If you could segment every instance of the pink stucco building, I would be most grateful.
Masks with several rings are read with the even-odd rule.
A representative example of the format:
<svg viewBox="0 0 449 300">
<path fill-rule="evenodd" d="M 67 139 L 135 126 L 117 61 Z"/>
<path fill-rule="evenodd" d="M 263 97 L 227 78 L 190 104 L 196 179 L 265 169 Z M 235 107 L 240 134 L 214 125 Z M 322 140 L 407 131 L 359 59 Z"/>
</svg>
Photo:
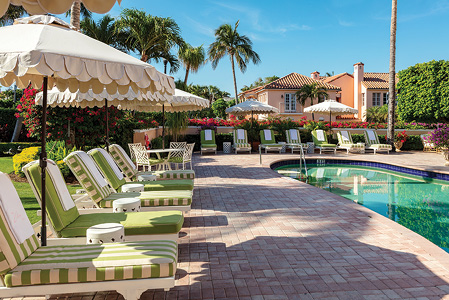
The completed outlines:
<svg viewBox="0 0 449 300">
<path fill-rule="evenodd" d="M 342 116 L 338 118 L 353 120 L 364 120 L 367 109 L 373 106 L 380 106 L 388 102 L 388 73 L 379 73 L 365 72 L 363 63 L 359 62 L 354 65 L 354 70 L 353 74 L 343 73 L 328 77 L 320 76 L 320 73 L 316 71 L 311 73 L 310 77 L 296 73 L 291 73 L 268 84 L 244 92 L 239 95 L 241 99 L 248 99 L 253 98 L 278 108 L 282 117 L 289 117 L 297 121 L 304 116 L 311 120 L 311 115 L 303 112 L 304 108 L 310 105 L 310 99 L 307 100 L 304 107 L 295 100 L 295 93 L 304 85 L 314 83 L 327 90 L 328 95 L 327 99 L 333 99 L 344 104 L 358 109 L 359 113 L 355 115 Z M 314 99 L 314 104 L 318 103 L 317 99 Z M 326 121 L 329 118 L 325 116 Z"/>
</svg>

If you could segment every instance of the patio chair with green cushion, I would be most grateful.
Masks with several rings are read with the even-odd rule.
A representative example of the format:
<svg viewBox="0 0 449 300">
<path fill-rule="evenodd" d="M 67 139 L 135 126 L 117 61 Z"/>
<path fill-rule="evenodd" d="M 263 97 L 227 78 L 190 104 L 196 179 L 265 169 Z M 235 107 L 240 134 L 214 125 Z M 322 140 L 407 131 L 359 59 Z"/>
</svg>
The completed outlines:
<svg viewBox="0 0 449 300">
<path fill-rule="evenodd" d="M 106 150 L 100 148 L 96 148 L 89 151 L 88 153 L 93 159 L 107 181 L 112 188 L 116 191 L 120 191 L 124 185 L 126 188 L 126 181 L 121 171 L 118 167 L 114 161 L 112 157 Z M 178 179 L 180 180 L 158 181 L 139 181 L 139 183 L 144 185 L 144 191 L 183 190 L 193 190 L 194 185 L 192 179 Z"/>
<path fill-rule="evenodd" d="M 281 153 L 282 147 L 283 145 L 276 143 L 274 134 L 273 130 L 265 129 L 261 130 L 260 131 L 260 135 L 261 143 L 260 145 L 261 149 L 265 149 L 265 153 L 270 150 L 271 151 L 279 151 L 279 153 Z"/>
<path fill-rule="evenodd" d="M 134 152 L 137 168 L 138 170 L 141 165 L 144 172 L 145 171 L 145 167 L 147 167 L 148 171 L 151 171 L 153 166 L 159 168 L 162 163 L 164 163 L 164 160 L 162 159 L 155 158 L 151 158 L 147 152 L 147 150 L 143 145 L 139 144 L 134 144 L 134 146 L 130 147 L 130 151 Z"/>
<path fill-rule="evenodd" d="M 93 292 L 114 290 L 123 295 L 126 300 L 137 300 L 144 290 L 163 288 L 167 290 L 174 286 L 175 282 L 174 276 L 177 268 L 177 241 L 165 240 L 95 244 L 86 245 L 85 241 L 75 245 L 41 247 L 16 191 L 8 175 L 0 172 L 0 231 L 0 294 L 2 298 L 38 296 L 66 293 Z"/>
<path fill-rule="evenodd" d="M 338 148 L 347 150 L 348 155 L 350 151 L 353 152 L 365 153 L 365 144 L 363 143 L 354 143 L 351 135 L 348 131 L 345 130 L 337 132 L 338 142 L 339 140 Z"/>
<path fill-rule="evenodd" d="M 312 138 L 315 145 L 315 149 L 319 149 L 321 155 L 323 151 L 333 151 L 335 155 L 336 153 L 337 145 L 328 143 L 328 141 L 326 133 L 322 130 L 317 129 L 319 130 L 313 130 L 312 133 Z"/>
<path fill-rule="evenodd" d="M 136 180 L 138 176 L 143 175 L 156 175 L 158 180 L 186 179 L 194 179 L 196 173 L 192 170 L 167 170 L 161 171 L 143 172 L 139 172 L 135 165 L 125 151 L 121 146 L 116 144 L 109 145 L 109 152 L 116 163 L 128 180 Z"/>
<path fill-rule="evenodd" d="M 288 129 L 287 131 L 286 129 L 286 134 L 287 146 L 286 144 L 287 149 L 291 149 L 292 153 L 295 151 L 301 151 L 301 145 L 303 149 L 307 149 L 308 147 L 307 143 L 302 143 L 301 140 L 300 133 L 298 129 Z"/>
<path fill-rule="evenodd" d="M 237 129 L 233 130 L 233 147 L 235 150 L 236 155 L 239 151 L 247 151 L 251 153 L 252 146 L 248 143 L 247 132 L 245 129 Z"/>
<path fill-rule="evenodd" d="M 76 151 L 69 154 L 64 160 L 81 185 L 86 191 L 92 201 L 101 208 L 113 208 L 112 202 L 117 199 L 122 198 L 140 198 L 142 210 L 174 210 L 189 211 L 191 205 L 193 194 L 192 190 L 153 191 L 118 193 L 112 191 L 96 166 L 94 161 L 87 153 L 80 151 Z"/>
<path fill-rule="evenodd" d="M 217 146 L 215 140 L 215 133 L 213 130 L 209 129 L 204 129 L 206 130 L 202 130 L 200 134 L 201 138 L 201 142 L 200 153 L 203 154 L 203 152 L 209 152 L 211 151 L 216 153 L 217 151 Z"/>
<path fill-rule="evenodd" d="M 392 150 L 392 146 L 388 144 L 381 144 L 378 137 L 377 132 L 373 130 L 365 130 L 364 135 L 365 139 L 366 149 L 370 149 L 374 150 L 374 154 L 376 154 L 376 152 L 383 151 L 387 151 L 388 155 L 390 150 Z"/>
<path fill-rule="evenodd" d="M 187 142 L 170 142 L 170 149 L 178 149 L 182 151 L 175 151 L 170 153 L 170 157 L 168 160 L 169 163 L 175 165 L 175 169 L 178 169 L 179 164 L 182 164 L 183 162 L 184 153 L 185 151 L 187 146 Z"/>
</svg>

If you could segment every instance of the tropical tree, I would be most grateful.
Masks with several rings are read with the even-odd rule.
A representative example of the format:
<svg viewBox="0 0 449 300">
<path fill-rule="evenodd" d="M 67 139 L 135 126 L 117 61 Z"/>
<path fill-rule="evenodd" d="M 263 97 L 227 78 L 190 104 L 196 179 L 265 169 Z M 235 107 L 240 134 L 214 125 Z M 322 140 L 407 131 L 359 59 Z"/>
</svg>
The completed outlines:
<svg viewBox="0 0 449 300">
<path fill-rule="evenodd" d="M 27 13 L 23 7 L 21 6 L 17 6 L 10 4 L 6 12 L 0 19 L 0 26 L 2 26 L 11 25 L 15 19 L 22 17 Z"/>
<path fill-rule="evenodd" d="M 184 43 L 184 41 L 181 36 L 179 27 L 173 19 L 169 18 L 164 18 L 150 15 L 143 11 L 135 9 L 124 9 L 121 14 L 120 27 L 128 36 L 126 43 L 129 50 L 139 53 L 141 60 L 147 62 L 154 58 L 157 61 L 165 58 L 168 64 L 173 57 L 167 54 L 170 53 L 170 49 L 175 46 L 181 47 Z"/>
<path fill-rule="evenodd" d="M 243 92 L 261 86 L 263 86 L 276 80 L 280 78 L 279 77 L 275 75 L 274 76 L 270 76 L 266 77 L 263 79 L 260 77 L 254 82 L 249 86 L 246 86 L 246 85 L 240 90 Z"/>
<path fill-rule="evenodd" d="M 380 123 L 384 123 L 387 121 L 388 117 L 388 105 L 384 104 L 386 105 L 380 106 L 373 106 L 367 109 L 366 114 L 366 121 L 369 122 Z"/>
<path fill-rule="evenodd" d="M 187 86 L 188 75 L 189 77 L 189 72 L 196 73 L 200 67 L 206 63 L 206 56 L 205 51 L 202 45 L 198 47 L 193 47 L 189 44 L 187 42 L 184 46 L 179 48 L 178 55 L 179 59 L 183 65 L 186 71 L 184 82 Z"/>
<path fill-rule="evenodd" d="M 307 99 L 310 99 L 310 105 L 314 105 L 313 104 L 314 99 L 318 99 L 323 98 L 329 97 L 325 89 L 317 84 L 318 83 L 313 83 L 311 84 L 303 85 L 296 93 L 296 100 L 303 106 L 304 106 Z M 312 118 L 314 119 L 314 114 L 312 114 Z"/>
<path fill-rule="evenodd" d="M 92 13 L 88 10 L 86 8 L 81 2 L 80 0 L 75 0 L 72 5 L 71 10 L 66 13 L 66 17 L 70 15 L 70 25 L 74 26 L 77 30 L 80 30 L 81 18 L 81 14 L 83 17 L 83 19 L 88 19 L 92 18 Z"/>
<path fill-rule="evenodd" d="M 396 97 L 395 74 L 395 63 L 396 41 L 397 13 L 397 0 L 392 0 L 391 28 L 390 29 L 390 52 L 389 75 L 389 92 L 388 115 L 387 142 L 393 145 L 394 141 L 394 119 Z"/>
<path fill-rule="evenodd" d="M 252 49 L 252 42 L 246 35 L 241 35 L 237 32 L 239 21 L 235 23 L 234 29 L 231 24 L 224 24 L 215 30 L 215 41 L 209 46 L 208 55 L 212 63 L 213 70 L 217 68 L 218 62 L 226 55 L 230 56 L 234 83 L 235 97 L 236 104 L 238 102 L 237 86 L 235 72 L 235 65 L 234 58 L 242 74 L 246 71 L 248 63 L 251 61 L 257 65 L 260 61 L 259 55 Z"/>
<path fill-rule="evenodd" d="M 126 38 L 122 31 L 118 29 L 117 23 L 114 18 L 107 14 L 104 16 L 97 22 L 90 18 L 84 18 L 80 24 L 81 28 L 81 32 L 91 37 L 122 51 L 126 51 L 126 47 L 124 46 Z"/>
</svg>

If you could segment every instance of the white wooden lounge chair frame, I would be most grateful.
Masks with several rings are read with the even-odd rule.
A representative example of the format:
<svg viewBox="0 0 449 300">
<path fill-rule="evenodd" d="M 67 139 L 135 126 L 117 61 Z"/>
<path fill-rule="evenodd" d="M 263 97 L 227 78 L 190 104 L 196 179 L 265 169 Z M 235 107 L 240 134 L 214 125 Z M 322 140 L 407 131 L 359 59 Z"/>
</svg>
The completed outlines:
<svg viewBox="0 0 449 300">
<path fill-rule="evenodd" d="M 235 152 L 235 154 L 238 154 L 238 151 L 248 151 L 250 154 L 252 150 L 252 148 L 251 146 L 247 147 L 243 146 L 243 144 L 249 144 L 247 138 L 247 132 L 244 128 L 244 134 L 245 140 L 244 138 L 244 143 L 238 143 L 238 130 L 240 129 L 234 129 L 233 132 L 233 143 L 232 147 L 234 148 Z M 241 146 L 236 146 L 239 145 Z"/>
<path fill-rule="evenodd" d="M 337 150 L 337 146 L 333 147 L 322 147 L 318 145 L 315 144 L 314 149 L 319 149 L 320 153 L 321 156 L 322 152 L 328 151 L 330 152 L 334 152 L 334 156 L 335 155 Z M 323 131 L 325 130 L 316 130 L 316 132 L 321 131 L 322 131 L 325 136 L 327 134 Z M 327 141 L 327 136 L 326 139 Z"/>
<path fill-rule="evenodd" d="M 364 133 L 365 142 L 366 146 L 365 149 L 369 149 L 374 151 L 374 155 L 378 152 L 387 151 L 387 153 L 388 155 L 391 149 L 379 148 L 376 146 L 383 145 L 387 145 L 385 144 L 380 144 L 380 143 L 377 133 L 375 130 L 365 130 Z M 370 143 L 370 141 L 368 137 L 370 131 L 372 131 L 376 138 L 379 143 L 379 144 L 376 144 Z"/>
<path fill-rule="evenodd" d="M 296 143 L 291 140 L 291 136 L 289 132 L 291 130 L 289 129 L 287 129 L 286 132 L 286 136 L 287 142 L 286 147 L 287 149 L 291 149 L 292 155 L 294 152 L 295 151 L 299 151 L 300 153 L 304 153 L 304 149 L 307 149 L 308 145 L 304 143 L 301 142 L 301 139 L 300 134 L 298 129 L 290 129 L 292 130 L 296 130 L 297 131 L 298 139 L 299 143 Z"/>
<path fill-rule="evenodd" d="M 343 149 L 347 151 L 347 155 L 349 155 L 349 152 L 353 152 L 365 154 L 365 144 L 357 144 L 352 141 L 352 139 L 351 135 L 348 131 L 344 130 L 341 131 L 336 134 L 338 135 L 341 135 L 341 139 L 340 137 L 340 136 L 338 138 L 339 142 L 338 147 L 338 149 Z M 346 132 L 348 134 L 349 142 L 350 143 L 345 143 L 339 140 L 344 138 L 342 132 Z"/>
</svg>

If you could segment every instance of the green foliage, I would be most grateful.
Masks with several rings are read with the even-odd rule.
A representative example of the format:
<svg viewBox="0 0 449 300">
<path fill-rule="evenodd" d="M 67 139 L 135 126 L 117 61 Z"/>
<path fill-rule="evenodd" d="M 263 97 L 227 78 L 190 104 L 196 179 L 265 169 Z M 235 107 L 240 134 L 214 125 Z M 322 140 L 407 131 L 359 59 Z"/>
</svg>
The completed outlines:
<svg viewBox="0 0 449 300">
<path fill-rule="evenodd" d="M 22 171 L 22 167 L 29 163 L 30 162 L 39 159 L 40 151 L 41 147 L 30 147 L 25 149 L 20 153 L 13 156 L 13 165 L 15 174 L 20 175 L 18 176 L 23 177 L 25 176 L 23 172 Z"/>
<path fill-rule="evenodd" d="M 71 174 L 71 172 L 69 168 L 63 160 L 64 158 L 72 152 L 77 150 L 76 147 L 71 148 L 67 148 L 65 142 L 63 141 L 50 141 L 46 144 L 47 158 L 52 160 L 56 162 L 62 173 L 65 179 L 67 177 Z"/>
<path fill-rule="evenodd" d="M 0 108 L 13 108 L 15 109 L 14 89 L 8 89 L 1 92 L 0 93 Z M 16 101 L 17 101 L 22 97 L 23 91 L 22 89 L 16 89 Z"/>
<path fill-rule="evenodd" d="M 246 85 L 240 90 L 243 92 L 261 86 L 263 86 L 276 80 L 280 78 L 279 77 L 275 75 L 274 76 L 270 76 L 266 77 L 263 79 L 260 77 L 249 86 L 246 86 Z"/>
<path fill-rule="evenodd" d="M 403 70 L 398 73 L 399 81 L 397 85 L 398 91 L 398 105 L 397 107 L 398 117 L 405 122 L 415 121 L 420 122 L 445 122 L 449 121 L 449 61 L 442 60 L 438 61 L 432 60 L 432 61 L 415 65 Z"/>
<path fill-rule="evenodd" d="M 224 99 L 220 98 L 213 102 L 211 107 L 214 114 L 214 117 L 217 117 L 222 119 L 226 119 L 227 114 L 226 114 L 225 110 L 229 107 L 234 105 L 235 104 L 235 100 L 229 101 L 225 101 Z"/>
<path fill-rule="evenodd" d="M 314 105 L 313 104 L 314 99 L 319 99 L 324 97 L 328 97 L 328 95 L 325 89 L 317 84 L 318 83 L 310 83 L 312 84 L 307 84 L 302 86 L 296 93 L 296 98 L 299 103 L 303 106 L 304 106 L 307 99 L 310 99 L 310 105 Z"/>
<path fill-rule="evenodd" d="M 170 131 L 174 141 L 178 141 L 178 137 L 181 131 L 182 131 L 187 128 L 188 124 L 188 120 L 187 115 L 185 112 L 173 112 L 171 113 L 167 113 L 166 115 L 167 119 L 166 121 L 166 125 Z"/>
<path fill-rule="evenodd" d="M 385 105 L 379 106 L 373 106 L 369 108 L 366 112 L 366 121 L 369 122 L 379 123 L 383 123 L 387 122 L 388 116 L 388 106 L 386 103 Z"/>
<path fill-rule="evenodd" d="M 277 140 L 279 143 L 279 141 L 286 142 L 286 130 L 298 128 L 298 123 L 289 118 L 285 119 L 280 118 L 282 117 L 278 117 L 272 118 L 271 117 L 267 119 L 270 124 L 270 128 L 277 132 L 278 136 L 279 136 Z"/>
<path fill-rule="evenodd" d="M 16 112 L 15 108 L 6 108 L 0 107 L 0 142 L 8 142 L 10 141 L 14 131 L 16 120 L 15 114 Z"/>
</svg>

